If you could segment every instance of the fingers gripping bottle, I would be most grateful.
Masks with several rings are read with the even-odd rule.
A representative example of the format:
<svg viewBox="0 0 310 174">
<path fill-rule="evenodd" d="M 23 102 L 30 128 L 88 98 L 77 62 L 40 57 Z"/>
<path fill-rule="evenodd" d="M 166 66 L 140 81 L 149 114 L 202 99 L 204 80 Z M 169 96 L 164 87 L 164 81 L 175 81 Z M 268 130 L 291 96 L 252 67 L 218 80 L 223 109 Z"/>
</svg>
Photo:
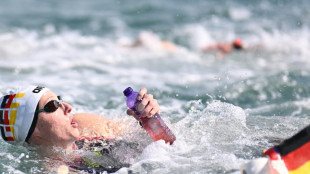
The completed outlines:
<svg viewBox="0 0 310 174">
<path fill-rule="evenodd" d="M 135 111 L 141 121 L 143 127 L 148 133 L 152 138 L 155 141 L 162 139 L 163 140 L 167 143 L 169 142 L 171 145 L 176 139 L 176 137 L 164 122 L 161 118 L 159 114 L 157 113 L 153 116 L 150 118 L 145 117 L 141 117 L 139 112 L 138 112 L 137 108 L 141 101 L 137 101 L 138 92 L 133 91 L 132 87 L 127 87 L 123 92 L 127 99 L 126 98 L 127 107 Z"/>
</svg>

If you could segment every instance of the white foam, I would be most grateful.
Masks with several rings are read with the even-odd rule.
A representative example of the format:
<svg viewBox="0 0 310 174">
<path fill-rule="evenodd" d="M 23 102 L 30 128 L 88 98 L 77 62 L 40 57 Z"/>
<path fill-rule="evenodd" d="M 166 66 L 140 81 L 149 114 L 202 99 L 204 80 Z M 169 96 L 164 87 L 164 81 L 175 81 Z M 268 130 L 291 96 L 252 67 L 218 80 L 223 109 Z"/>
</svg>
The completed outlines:
<svg viewBox="0 0 310 174">
<path fill-rule="evenodd" d="M 240 8 L 230 8 L 229 10 L 229 14 L 232 19 L 238 21 L 249 19 L 251 16 L 251 12 L 246 8 L 238 7 Z"/>
</svg>

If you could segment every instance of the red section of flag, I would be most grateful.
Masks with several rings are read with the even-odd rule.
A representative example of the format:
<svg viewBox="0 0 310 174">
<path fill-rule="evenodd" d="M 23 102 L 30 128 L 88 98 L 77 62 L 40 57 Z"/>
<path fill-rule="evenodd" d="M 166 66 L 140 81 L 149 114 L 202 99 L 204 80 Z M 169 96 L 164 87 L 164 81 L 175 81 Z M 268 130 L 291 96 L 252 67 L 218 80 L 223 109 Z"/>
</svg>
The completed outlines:
<svg viewBox="0 0 310 174">
<path fill-rule="evenodd" d="M 286 166 L 289 171 L 295 170 L 300 167 L 307 162 L 310 161 L 310 142 L 307 142 L 307 143 L 303 145 L 297 149 L 284 156 L 282 156 L 282 158 L 284 161 Z"/>
<path fill-rule="evenodd" d="M 279 160 L 279 154 L 276 152 L 274 147 L 273 147 L 269 149 L 262 154 L 265 155 L 269 156 L 270 160 Z"/>
</svg>

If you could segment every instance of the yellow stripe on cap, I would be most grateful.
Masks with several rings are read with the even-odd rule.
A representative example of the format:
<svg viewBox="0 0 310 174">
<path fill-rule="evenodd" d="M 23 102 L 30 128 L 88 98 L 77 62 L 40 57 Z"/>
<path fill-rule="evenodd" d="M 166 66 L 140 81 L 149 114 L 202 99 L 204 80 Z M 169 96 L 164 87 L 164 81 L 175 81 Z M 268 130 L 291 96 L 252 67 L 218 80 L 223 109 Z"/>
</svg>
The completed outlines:
<svg viewBox="0 0 310 174">
<path fill-rule="evenodd" d="M 18 108 L 19 106 L 19 102 L 15 102 L 17 103 L 11 103 L 10 108 Z M 19 93 L 15 94 L 15 97 L 13 98 L 20 98 L 24 97 L 25 93 Z"/>
</svg>

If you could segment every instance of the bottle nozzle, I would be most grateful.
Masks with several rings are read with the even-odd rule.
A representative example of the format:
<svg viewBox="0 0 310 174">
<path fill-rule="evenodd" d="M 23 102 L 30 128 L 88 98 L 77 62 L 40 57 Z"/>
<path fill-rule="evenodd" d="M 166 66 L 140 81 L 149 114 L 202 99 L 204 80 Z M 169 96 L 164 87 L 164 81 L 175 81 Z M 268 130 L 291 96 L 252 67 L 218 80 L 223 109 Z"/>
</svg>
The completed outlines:
<svg viewBox="0 0 310 174">
<path fill-rule="evenodd" d="M 130 95 L 133 91 L 134 90 L 130 87 L 129 87 L 127 88 L 123 91 L 124 96 L 125 95 L 126 96 Z"/>
</svg>

